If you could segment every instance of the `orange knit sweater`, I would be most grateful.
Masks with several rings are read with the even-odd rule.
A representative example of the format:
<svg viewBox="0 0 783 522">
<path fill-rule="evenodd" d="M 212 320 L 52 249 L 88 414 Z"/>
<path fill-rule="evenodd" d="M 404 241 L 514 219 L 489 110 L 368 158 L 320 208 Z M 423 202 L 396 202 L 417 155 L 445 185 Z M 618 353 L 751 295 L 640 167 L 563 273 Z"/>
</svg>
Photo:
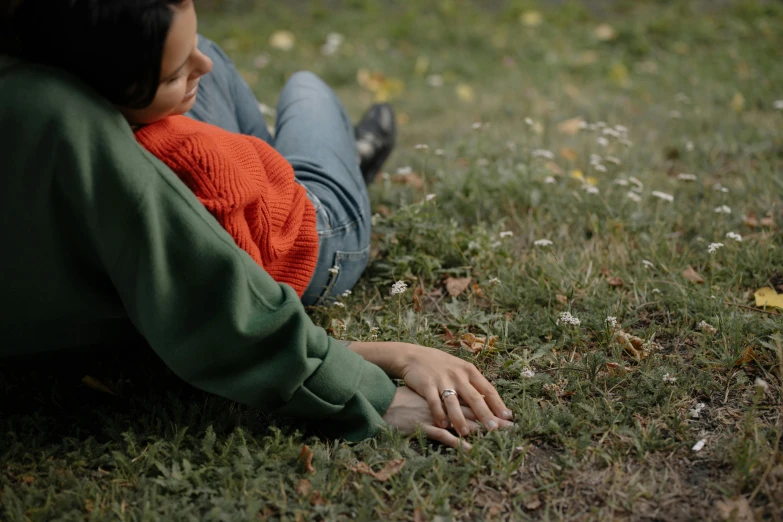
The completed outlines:
<svg viewBox="0 0 783 522">
<path fill-rule="evenodd" d="M 280 154 L 264 141 L 255 137 L 233 133 L 183 116 L 172 116 L 137 130 L 135 135 L 138 142 L 172 169 L 195 194 L 208 210 L 233 237 L 238 246 L 250 254 L 276 281 L 289 284 L 301 297 L 313 274 L 318 256 L 318 243 L 315 210 L 304 189 L 295 179 L 292 167 Z"/>
</svg>

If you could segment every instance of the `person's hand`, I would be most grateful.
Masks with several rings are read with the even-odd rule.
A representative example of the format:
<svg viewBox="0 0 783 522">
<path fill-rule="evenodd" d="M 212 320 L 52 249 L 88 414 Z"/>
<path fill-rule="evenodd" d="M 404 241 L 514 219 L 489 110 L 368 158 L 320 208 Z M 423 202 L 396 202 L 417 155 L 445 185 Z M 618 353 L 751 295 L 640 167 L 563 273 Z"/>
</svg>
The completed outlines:
<svg viewBox="0 0 783 522">
<path fill-rule="evenodd" d="M 406 343 L 388 342 L 350 342 L 348 347 L 366 359 L 382 368 L 390 377 L 403 379 L 406 385 L 426 399 L 430 407 L 436 425 L 446 428 L 453 426 L 459 433 L 466 434 L 470 432 L 471 428 L 461 406 L 467 405 L 474 413 L 476 418 L 489 430 L 511 425 L 512 413 L 506 407 L 495 389 L 473 364 L 436 349 Z M 441 400 L 441 393 L 447 389 L 453 389 L 458 393 Z"/>
<path fill-rule="evenodd" d="M 462 440 L 446 429 L 441 428 L 435 425 L 430 406 L 426 400 L 407 386 L 397 388 L 393 401 L 383 416 L 384 421 L 388 424 L 395 427 L 405 434 L 410 435 L 416 432 L 417 426 L 421 425 L 426 436 L 430 439 L 438 441 L 448 446 L 456 448 L 461 444 L 464 450 L 469 450 L 472 446 L 467 442 Z M 467 406 L 462 408 L 470 433 L 482 429 L 476 421 L 475 415 Z"/>
<path fill-rule="evenodd" d="M 434 420 L 440 427 L 447 428 L 451 424 L 460 433 L 464 435 L 470 433 L 471 427 L 464 413 L 463 405 L 467 405 L 476 418 L 489 430 L 510 426 L 512 415 L 493 386 L 473 364 L 436 349 L 415 345 L 405 345 L 404 358 L 399 370 L 400 378 L 413 390 L 426 400 L 430 407 Z M 441 399 L 441 393 L 447 389 L 453 389 L 458 393 Z"/>
</svg>

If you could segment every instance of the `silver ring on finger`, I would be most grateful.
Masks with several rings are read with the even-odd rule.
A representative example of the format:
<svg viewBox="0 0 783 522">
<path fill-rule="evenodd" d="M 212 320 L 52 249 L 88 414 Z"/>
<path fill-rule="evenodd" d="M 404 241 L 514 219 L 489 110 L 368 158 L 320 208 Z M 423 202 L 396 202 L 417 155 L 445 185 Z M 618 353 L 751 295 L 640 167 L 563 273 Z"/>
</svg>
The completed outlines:
<svg viewBox="0 0 783 522">
<path fill-rule="evenodd" d="M 453 389 L 447 389 L 449 388 L 442 390 L 441 396 L 441 400 L 445 400 L 446 397 L 454 395 L 457 395 L 457 392 Z"/>
</svg>

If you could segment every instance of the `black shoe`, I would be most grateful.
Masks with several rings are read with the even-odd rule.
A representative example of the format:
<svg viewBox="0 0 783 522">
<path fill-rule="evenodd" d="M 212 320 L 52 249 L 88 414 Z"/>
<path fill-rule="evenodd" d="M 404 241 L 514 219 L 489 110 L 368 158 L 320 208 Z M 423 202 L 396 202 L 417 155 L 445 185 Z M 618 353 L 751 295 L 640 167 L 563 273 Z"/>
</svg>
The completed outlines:
<svg viewBox="0 0 783 522">
<path fill-rule="evenodd" d="M 365 114 L 355 128 L 356 145 L 360 162 L 360 166 L 365 182 L 369 185 L 376 176 L 391 153 L 396 141 L 396 115 L 390 104 L 375 104 Z"/>
</svg>

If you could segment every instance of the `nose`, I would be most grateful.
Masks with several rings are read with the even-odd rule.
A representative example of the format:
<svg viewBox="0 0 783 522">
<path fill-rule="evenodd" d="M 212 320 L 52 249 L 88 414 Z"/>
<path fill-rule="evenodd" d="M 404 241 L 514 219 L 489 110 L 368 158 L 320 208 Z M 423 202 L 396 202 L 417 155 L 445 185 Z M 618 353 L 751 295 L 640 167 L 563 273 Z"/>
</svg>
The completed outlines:
<svg viewBox="0 0 783 522">
<path fill-rule="evenodd" d="M 198 49 L 196 49 L 195 52 L 196 53 L 195 57 L 196 65 L 194 69 L 198 76 L 202 76 L 209 73 L 213 67 L 213 61 L 208 56 L 203 53 Z"/>
</svg>

